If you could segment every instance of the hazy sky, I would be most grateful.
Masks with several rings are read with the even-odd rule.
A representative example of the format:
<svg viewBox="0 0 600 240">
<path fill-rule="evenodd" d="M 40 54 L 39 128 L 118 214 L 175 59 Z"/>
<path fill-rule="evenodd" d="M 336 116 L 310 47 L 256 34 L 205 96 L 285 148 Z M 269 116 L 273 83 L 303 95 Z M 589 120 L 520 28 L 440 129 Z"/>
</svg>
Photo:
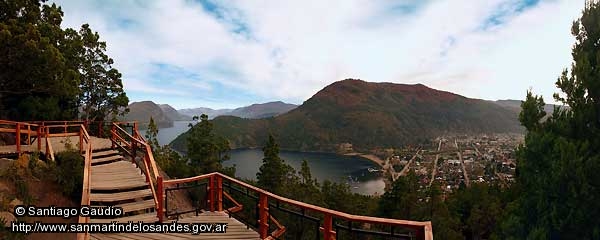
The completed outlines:
<svg viewBox="0 0 600 240">
<path fill-rule="evenodd" d="M 486 99 L 523 99 L 527 89 L 531 88 L 549 102 L 556 91 L 554 84 L 560 72 L 572 63 L 570 52 L 574 39 L 570 34 L 571 23 L 580 16 L 585 0 L 442 0 L 436 1 L 414 0 L 303 0 L 291 1 L 225 0 L 221 1 L 201 0 L 136 1 L 56 0 L 65 13 L 63 26 L 76 28 L 88 22 L 108 45 L 108 52 L 123 75 L 124 86 L 131 101 L 151 100 L 158 103 L 167 103 L 177 108 L 197 107 L 201 106 L 214 108 L 237 107 L 254 103 L 278 100 L 299 104 L 327 85 L 346 78 L 359 78 L 371 82 L 422 83 L 433 88 L 454 92 L 468 97 Z"/>
</svg>

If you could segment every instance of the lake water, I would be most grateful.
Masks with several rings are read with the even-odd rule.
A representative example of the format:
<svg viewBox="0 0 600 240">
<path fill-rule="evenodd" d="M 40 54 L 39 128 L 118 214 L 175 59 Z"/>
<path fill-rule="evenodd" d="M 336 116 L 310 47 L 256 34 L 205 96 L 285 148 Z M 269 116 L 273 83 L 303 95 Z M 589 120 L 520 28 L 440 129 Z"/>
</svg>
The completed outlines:
<svg viewBox="0 0 600 240">
<path fill-rule="evenodd" d="M 160 145 L 166 145 L 173 141 L 176 137 L 185 132 L 189 129 L 188 124 L 194 121 L 174 121 L 174 125 L 173 127 L 165 128 L 160 128 L 158 134 L 157 139 Z M 140 135 L 141 133 L 144 137 L 146 133 L 146 131 L 144 130 L 140 130 Z"/>
<path fill-rule="evenodd" d="M 288 151 L 281 151 L 280 156 L 286 163 L 291 165 L 296 171 L 300 170 L 303 159 L 306 159 L 311 170 L 312 176 L 320 182 L 327 180 L 348 184 L 352 192 L 368 195 L 381 194 L 384 192 L 385 184 L 382 179 L 378 174 L 369 172 L 369 168 L 379 169 L 376 164 L 368 160 L 354 156 L 345 156 L 327 153 L 319 153 Z M 231 159 L 224 162 L 224 166 L 229 166 L 236 165 L 236 176 L 241 178 L 250 179 L 256 179 L 256 174 L 262 164 L 263 154 L 262 150 L 258 149 L 240 149 L 229 152 Z"/>
<path fill-rule="evenodd" d="M 378 194 L 382 194 L 384 191 L 385 184 L 379 175 L 368 171 L 369 168 L 379 169 L 376 164 L 366 159 L 355 156 L 345 156 L 327 153 L 318 153 L 287 151 L 281 151 L 279 156 L 298 171 L 300 171 L 302 160 L 306 159 L 311 170 L 312 175 L 320 182 L 324 180 L 328 180 L 349 185 L 352 192 L 368 195 Z M 230 151 L 230 159 L 223 164 L 226 166 L 236 165 L 236 174 L 238 178 L 255 179 L 260 166 L 262 165 L 263 153 L 261 149 L 239 149 Z M 160 128 L 157 138 L 160 145 L 167 145 L 179 135 L 188 130 L 188 124 L 192 121 L 175 121 L 173 127 L 167 128 Z M 141 130 L 140 134 L 145 135 L 145 131 Z"/>
</svg>

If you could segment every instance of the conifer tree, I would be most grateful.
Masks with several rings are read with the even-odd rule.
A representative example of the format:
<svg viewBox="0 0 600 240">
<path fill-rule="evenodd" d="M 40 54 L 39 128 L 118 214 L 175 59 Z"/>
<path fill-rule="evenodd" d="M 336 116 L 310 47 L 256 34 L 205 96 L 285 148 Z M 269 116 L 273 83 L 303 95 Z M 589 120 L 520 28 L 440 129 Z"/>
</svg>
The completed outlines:
<svg viewBox="0 0 600 240">
<path fill-rule="evenodd" d="M 573 23 L 572 33 L 577 41 L 572 49 L 573 63 L 570 70 L 564 70 L 555 84 L 563 93 L 553 95 L 557 101 L 564 103 L 567 107 L 557 108 L 549 118 L 542 121 L 544 100 L 528 92 L 526 101 L 522 105 L 521 122 L 527 129 L 524 145 L 517 150 L 517 182 L 521 192 L 517 201 L 511 204 L 512 214 L 507 217 L 503 223 L 499 239 L 600 239 L 600 153 L 600 57 L 600 2 L 586 2 L 581 18 Z"/>
</svg>

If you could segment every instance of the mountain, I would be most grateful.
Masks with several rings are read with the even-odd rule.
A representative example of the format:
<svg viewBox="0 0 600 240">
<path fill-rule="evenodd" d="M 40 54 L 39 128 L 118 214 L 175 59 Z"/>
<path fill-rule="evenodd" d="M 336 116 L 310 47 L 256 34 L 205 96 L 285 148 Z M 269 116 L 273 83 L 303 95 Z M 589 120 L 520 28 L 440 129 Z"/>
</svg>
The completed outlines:
<svg viewBox="0 0 600 240">
<path fill-rule="evenodd" d="M 235 109 L 229 112 L 222 115 L 241 117 L 239 118 L 246 118 L 255 119 L 271 117 L 279 115 L 287 112 L 298 107 L 297 105 L 285 103 L 280 101 L 272 102 L 258 104 L 252 104 L 252 105 Z"/>
<path fill-rule="evenodd" d="M 516 112 L 517 116 L 517 118 L 521 110 L 521 100 L 512 100 L 508 99 L 510 100 L 503 100 L 491 101 L 494 103 L 504 107 L 514 112 Z M 544 110 L 547 114 L 546 117 L 550 116 L 553 112 L 554 111 L 554 107 L 559 105 L 547 104 L 544 106 Z"/>
<path fill-rule="evenodd" d="M 492 133 L 497 132 L 522 132 L 523 130 L 513 112 L 489 101 L 467 98 L 453 93 L 432 89 L 421 84 L 412 85 L 387 83 L 372 83 L 359 80 L 349 79 L 333 83 L 317 93 L 298 107 L 286 113 L 272 118 L 260 119 L 245 119 L 228 116 L 220 116 L 213 120 L 216 133 L 229 139 L 233 148 L 261 146 L 267 138 L 268 133 L 274 133 L 282 149 L 321 151 L 335 151 L 338 145 L 344 143 L 352 143 L 355 149 L 363 150 L 378 147 L 394 147 L 425 142 L 437 136 L 447 134 Z M 174 140 L 171 144 L 175 149 L 184 150 L 185 142 L 185 133 Z"/>
<path fill-rule="evenodd" d="M 143 101 L 139 102 L 134 102 L 129 104 L 128 108 L 130 109 L 129 113 L 124 116 L 123 120 L 128 121 L 138 121 L 140 129 L 145 129 L 151 117 L 153 118 L 159 128 L 172 127 L 173 125 L 173 120 L 168 117 L 162 110 L 158 105 L 151 101 Z"/>
<path fill-rule="evenodd" d="M 163 112 L 167 117 L 173 121 L 185 121 L 192 120 L 192 117 L 179 113 L 176 109 L 171 106 L 167 104 L 160 104 L 158 105 Z"/>
<path fill-rule="evenodd" d="M 177 110 L 180 114 L 192 117 L 193 116 L 199 116 L 202 114 L 207 114 L 210 120 L 221 115 L 234 116 L 242 118 L 248 118 L 253 119 L 266 118 L 276 116 L 289 111 L 297 107 L 297 105 L 285 103 L 280 101 L 270 102 L 258 104 L 254 104 L 247 106 L 234 109 L 214 109 L 201 107 L 197 108 L 193 108 L 183 109 Z"/>
<path fill-rule="evenodd" d="M 200 108 L 190 108 L 177 110 L 180 114 L 192 117 L 195 116 L 199 116 L 203 114 L 204 114 L 208 115 L 209 119 L 212 119 L 218 116 L 228 113 L 232 111 L 232 109 L 214 109 L 202 107 L 198 107 Z"/>
</svg>

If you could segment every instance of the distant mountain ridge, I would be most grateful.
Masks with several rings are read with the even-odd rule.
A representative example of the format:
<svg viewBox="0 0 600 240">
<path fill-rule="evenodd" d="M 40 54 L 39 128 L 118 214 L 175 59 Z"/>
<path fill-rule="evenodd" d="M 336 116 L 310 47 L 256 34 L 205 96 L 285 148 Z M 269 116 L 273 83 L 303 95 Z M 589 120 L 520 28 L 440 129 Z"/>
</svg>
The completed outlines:
<svg viewBox="0 0 600 240">
<path fill-rule="evenodd" d="M 147 126 L 151 117 L 153 118 L 159 128 L 173 127 L 173 120 L 166 115 L 163 111 L 160 106 L 155 103 L 151 101 L 143 101 L 139 102 L 134 102 L 130 103 L 128 107 L 130 111 L 123 118 L 123 120 L 130 121 L 138 121 L 140 129 L 145 129 Z"/>
<path fill-rule="evenodd" d="M 180 109 L 179 113 L 189 116 L 199 116 L 202 114 L 207 114 L 210 120 L 221 115 L 234 116 L 242 118 L 256 119 L 265 118 L 276 116 L 287 112 L 299 106 L 286 103 L 280 101 L 273 101 L 275 102 L 270 102 L 258 104 L 254 104 L 247 106 L 234 109 L 215 109 L 200 107 L 201 108 L 184 109 Z"/>
<path fill-rule="evenodd" d="M 216 133 L 230 140 L 232 147 L 237 148 L 262 146 L 269 133 L 275 134 L 280 145 L 283 149 L 318 151 L 335 151 L 340 143 L 349 143 L 359 149 L 368 149 L 378 147 L 395 147 L 423 142 L 440 135 L 449 134 L 512 132 L 521 133 L 523 129 L 513 111 L 488 101 L 468 98 L 452 93 L 433 89 L 421 84 L 412 85 L 388 83 L 374 83 L 351 79 L 334 82 L 318 92 L 300 106 L 286 113 L 272 118 L 262 119 L 245 119 L 228 116 L 217 117 L 213 121 Z M 173 141 L 172 146 L 183 151 L 185 133 Z"/>
<path fill-rule="evenodd" d="M 493 101 L 493 102 L 510 110 L 516 112 L 518 117 L 518 115 L 521 110 L 521 105 L 522 101 L 520 100 L 516 100 L 509 99 L 505 100 L 499 100 Z M 544 111 L 548 114 L 545 116 L 549 116 L 553 113 L 555 105 L 556 107 L 560 105 L 546 104 L 544 107 Z"/>
<path fill-rule="evenodd" d="M 171 106 L 167 104 L 158 104 L 158 105 L 166 116 L 173 121 L 185 121 L 192 120 L 192 117 L 179 113 L 176 109 Z"/>
</svg>

